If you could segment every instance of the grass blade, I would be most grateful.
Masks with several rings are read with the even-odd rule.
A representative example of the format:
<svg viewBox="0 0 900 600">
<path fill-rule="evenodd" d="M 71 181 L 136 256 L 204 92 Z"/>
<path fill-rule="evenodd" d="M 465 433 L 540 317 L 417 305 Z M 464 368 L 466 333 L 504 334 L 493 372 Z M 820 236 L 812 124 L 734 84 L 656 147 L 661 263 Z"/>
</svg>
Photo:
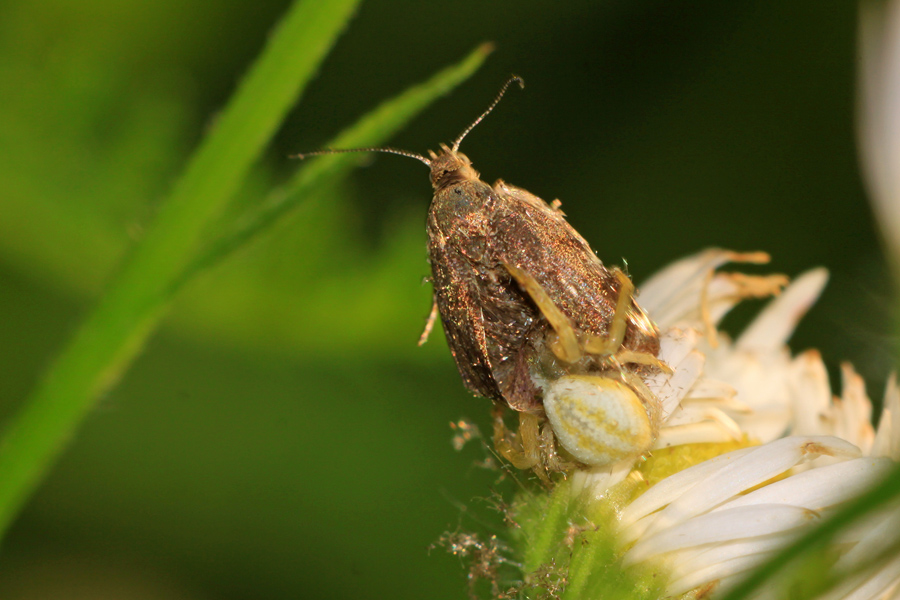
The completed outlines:
<svg viewBox="0 0 900 600">
<path fill-rule="evenodd" d="M 299 0 L 292 5 L 212 129 L 192 157 L 169 197 L 160 207 L 144 239 L 134 248 L 105 294 L 5 430 L 0 447 L 0 535 L 4 532 L 48 470 L 101 394 L 109 388 L 135 356 L 163 313 L 173 281 L 195 253 L 204 228 L 219 214 L 318 67 L 355 10 L 359 0 Z"/>
<path fill-rule="evenodd" d="M 288 213 L 315 192 L 316 188 L 348 171 L 365 157 L 351 154 L 332 154 L 309 159 L 293 178 L 283 187 L 272 192 L 260 208 L 245 217 L 229 232 L 217 239 L 196 260 L 191 263 L 173 287 L 172 294 L 200 271 L 217 263 L 273 224 L 280 217 Z M 383 143 L 435 100 L 450 91 L 473 74 L 482 64 L 492 49 L 491 44 L 482 44 L 461 61 L 441 71 L 426 81 L 410 88 L 398 96 L 385 102 L 326 144 L 327 148 L 349 148 L 375 146 Z"/>
</svg>

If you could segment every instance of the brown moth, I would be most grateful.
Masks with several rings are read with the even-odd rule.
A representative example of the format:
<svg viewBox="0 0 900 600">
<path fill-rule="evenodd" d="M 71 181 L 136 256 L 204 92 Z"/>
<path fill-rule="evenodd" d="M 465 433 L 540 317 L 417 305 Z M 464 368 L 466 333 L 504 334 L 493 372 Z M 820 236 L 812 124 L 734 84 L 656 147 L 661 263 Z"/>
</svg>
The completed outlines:
<svg viewBox="0 0 900 600">
<path fill-rule="evenodd" d="M 585 464 L 601 464 L 645 452 L 655 437 L 659 418 L 654 398 L 641 381 L 639 374 L 666 367 L 657 359 L 659 344 L 658 330 L 634 299 L 632 282 L 621 270 L 605 268 L 588 244 L 566 220 L 556 201 L 552 206 L 527 191 L 498 180 L 492 187 L 481 180 L 468 157 L 458 151 L 463 138 L 497 105 L 511 82 L 524 83 L 515 75 L 506 82 L 494 102 L 449 147 L 442 144 L 440 152 L 425 156 L 389 148 L 361 149 L 402 154 L 429 165 L 434 195 L 427 218 L 428 248 L 433 277 L 434 307 L 420 344 L 426 339 L 439 312 L 448 343 L 465 386 L 474 394 L 492 399 L 496 405 L 494 442 L 497 451 L 519 468 L 533 468 L 546 480 L 546 470 L 562 470 L 572 466 L 572 459 Z M 506 406 L 520 414 L 518 434 L 508 432 L 501 415 Z M 570 456 L 557 454 L 557 438 Z"/>
</svg>

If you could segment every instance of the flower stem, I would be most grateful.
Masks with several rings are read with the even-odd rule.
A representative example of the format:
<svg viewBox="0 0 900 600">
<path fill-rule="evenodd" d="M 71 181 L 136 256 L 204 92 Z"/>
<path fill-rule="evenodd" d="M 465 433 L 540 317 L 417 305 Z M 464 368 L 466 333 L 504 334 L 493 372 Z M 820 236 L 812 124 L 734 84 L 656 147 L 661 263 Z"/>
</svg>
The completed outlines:
<svg viewBox="0 0 900 600">
<path fill-rule="evenodd" d="M 559 541 L 567 527 L 567 517 L 569 512 L 570 498 L 569 486 L 561 483 L 549 496 L 539 518 L 534 520 L 535 528 L 525 548 L 525 572 L 531 572 L 536 570 L 541 566 L 551 562 L 559 546 Z"/>
</svg>

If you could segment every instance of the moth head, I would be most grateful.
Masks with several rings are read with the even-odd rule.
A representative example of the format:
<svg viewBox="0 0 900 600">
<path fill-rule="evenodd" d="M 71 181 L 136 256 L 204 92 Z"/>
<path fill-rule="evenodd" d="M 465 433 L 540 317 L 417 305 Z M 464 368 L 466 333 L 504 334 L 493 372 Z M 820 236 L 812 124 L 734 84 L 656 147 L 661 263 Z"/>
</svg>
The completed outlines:
<svg viewBox="0 0 900 600">
<path fill-rule="evenodd" d="M 479 179 L 479 174 L 471 165 L 470 159 L 465 155 L 442 144 L 440 153 L 429 152 L 430 156 L 431 182 L 436 191 L 443 189 L 460 182 Z"/>
<path fill-rule="evenodd" d="M 496 106 L 512 83 L 518 83 L 520 87 L 524 87 L 524 82 L 520 77 L 513 75 L 505 82 L 497 96 L 487 109 L 458 136 L 451 147 L 441 143 L 441 150 L 439 154 L 429 151 L 430 159 L 427 163 L 431 170 L 431 182 L 436 191 L 440 190 L 460 182 L 479 179 L 479 173 L 471 167 L 471 161 L 465 155 L 458 151 L 462 141 Z"/>
</svg>

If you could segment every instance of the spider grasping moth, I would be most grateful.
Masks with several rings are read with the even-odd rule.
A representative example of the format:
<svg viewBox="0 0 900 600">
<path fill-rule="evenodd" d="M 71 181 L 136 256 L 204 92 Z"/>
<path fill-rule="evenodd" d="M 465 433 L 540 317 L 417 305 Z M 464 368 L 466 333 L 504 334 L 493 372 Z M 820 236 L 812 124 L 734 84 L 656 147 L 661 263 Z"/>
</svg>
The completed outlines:
<svg viewBox="0 0 900 600">
<path fill-rule="evenodd" d="M 643 385 L 642 376 L 666 368 L 659 358 L 659 331 L 635 300 L 633 282 L 619 269 L 604 266 L 581 235 L 566 221 L 557 201 L 550 205 L 527 191 L 498 180 L 492 187 L 484 182 L 458 147 L 467 134 L 493 110 L 511 83 L 524 84 L 516 75 L 505 83 L 494 102 L 449 147 L 442 144 L 440 152 L 429 152 L 429 157 L 391 148 L 327 150 L 309 154 L 354 151 L 381 151 L 415 158 L 429 166 L 434 194 L 427 218 L 428 245 L 434 290 L 434 307 L 420 343 L 425 341 L 438 312 L 464 385 L 473 393 L 494 400 L 494 442 L 497 452 L 518 468 L 532 468 L 546 481 L 548 471 L 566 470 L 578 463 L 594 467 L 639 455 L 650 448 L 658 432 L 660 413 L 655 396 Z M 509 431 L 502 416 L 507 408 L 519 413 L 518 432 Z"/>
</svg>

